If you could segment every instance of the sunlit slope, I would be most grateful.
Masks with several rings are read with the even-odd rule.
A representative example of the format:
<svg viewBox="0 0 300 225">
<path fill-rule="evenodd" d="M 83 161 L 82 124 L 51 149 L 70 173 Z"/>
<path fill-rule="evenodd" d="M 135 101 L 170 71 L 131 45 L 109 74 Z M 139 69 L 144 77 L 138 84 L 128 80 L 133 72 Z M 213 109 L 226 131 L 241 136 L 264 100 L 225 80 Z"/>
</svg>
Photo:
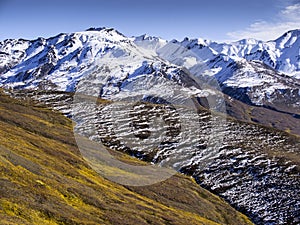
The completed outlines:
<svg viewBox="0 0 300 225">
<path fill-rule="evenodd" d="M 143 187 L 124 187 L 103 178 L 90 168 L 80 155 L 75 143 L 72 130 L 72 122 L 59 113 L 41 107 L 35 106 L 28 102 L 15 100 L 1 93 L 0 98 L 0 197 L 0 218 L 1 224 L 146 224 L 252 224 L 245 216 L 236 211 L 221 199 L 201 188 L 191 179 L 182 175 L 176 175 L 162 183 Z M 131 163 L 142 163 L 124 154 L 115 152 L 120 159 Z"/>
</svg>

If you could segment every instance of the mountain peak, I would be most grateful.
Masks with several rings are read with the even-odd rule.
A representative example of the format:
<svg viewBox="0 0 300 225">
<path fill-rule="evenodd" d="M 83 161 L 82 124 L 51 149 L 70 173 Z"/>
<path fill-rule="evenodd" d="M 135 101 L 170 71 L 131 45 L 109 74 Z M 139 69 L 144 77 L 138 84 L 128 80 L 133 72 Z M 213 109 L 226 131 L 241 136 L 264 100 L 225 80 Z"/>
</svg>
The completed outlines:
<svg viewBox="0 0 300 225">
<path fill-rule="evenodd" d="M 108 28 L 104 27 L 102 27 L 94 28 L 96 27 L 91 27 L 85 30 L 86 31 L 100 31 Z"/>
<path fill-rule="evenodd" d="M 290 30 L 286 32 L 283 36 L 291 34 L 289 35 L 294 36 L 295 36 L 299 37 L 300 35 L 300 29 L 293 29 L 295 30 Z"/>
<path fill-rule="evenodd" d="M 281 36 L 277 39 L 275 40 L 276 44 L 277 47 L 281 49 L 286 48 L 290 48 L 292 46 L 299 46 L 300 38 L 300 29 L 294 29 L 296 30 L 292 30 L 288 31 Z"/>
<path fill-rule="evenodd" d="M 146 40 L 150 41 L 155 40 L 160 40 L 160 38 L 155 36 L 150 36 L 146 34 L 144 34 L 139 36 L 133 37 L 136 41 L 141 41 Z"/>
<path fill-rule="evenodd" d="M 85 32 L 98 32 L 111 33 L 109 34 L 116 33 L 118 35 L 123 36 L 121 37 L 126 37 L 126 36 L 117 30 L 113 28 L 102 27 L 94 28 L 96 27 L 92 27 L 87 29 L 86 28 Z"/>
<path fill-rule="evenodd" d="M 242 39 L 236 42 L 237 43 L 244 45 L 254 45 L 258 43 L 259 41 L 253 38 L 244 38 L 246 39 Z"/>
</svg>

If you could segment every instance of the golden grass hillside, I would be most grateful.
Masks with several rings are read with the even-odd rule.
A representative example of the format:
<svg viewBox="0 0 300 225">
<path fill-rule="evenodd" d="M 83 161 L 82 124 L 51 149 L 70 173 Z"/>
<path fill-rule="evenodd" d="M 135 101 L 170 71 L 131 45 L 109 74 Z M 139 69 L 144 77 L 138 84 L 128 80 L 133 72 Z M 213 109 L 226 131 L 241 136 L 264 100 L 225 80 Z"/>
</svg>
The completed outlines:
<svg viewBox="0 0 300 225">
<path fill-rule="evenodd" d="M 251 224 L 247 217 L 236 211 L 221 199 L 198 186 L 193 180 L 188 177 L 178 174 L 163 182 L 154 185 L 141 187 L 128 187 L 122 186 L 105 179 L 90 168 L 81 156 L 76 146 L 72 130 L 72 122 L 59 113 L 27 102 L 21 102 L 7 96 L 1 92 L 0 97 L 0 214 L 0 224 L 40 224 L 135 224 L 139 225 L 146 224 L 239 224 Z M 115 152 L 116 156 L 127 162 L 139 164 L 139 161 L 121 153 Z"/>
</svg>

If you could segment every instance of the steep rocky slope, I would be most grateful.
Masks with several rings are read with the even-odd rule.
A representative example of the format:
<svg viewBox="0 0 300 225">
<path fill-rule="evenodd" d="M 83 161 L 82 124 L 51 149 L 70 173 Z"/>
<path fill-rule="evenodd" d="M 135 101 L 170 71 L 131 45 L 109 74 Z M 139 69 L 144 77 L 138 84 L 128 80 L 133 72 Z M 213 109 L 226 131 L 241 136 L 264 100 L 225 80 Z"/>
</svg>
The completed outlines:
<svg viewBox="0 0 300 225">
<path fill-rule="evenodd" d="M 246 224 L 252 224 L 245 216 L 236 211 L 221 199 L 201 188 L 189 178 L 178 174 L 159 184 L 141 187 L 128 187 L 122 186 L 105 179 L 91 169 L 87 163 L 82 157 L 76 145 L 72 130 L 72 122 L 60 114 L 40 106 L 35 105 L 30 101 L 17 101 L 5 95 L 0 91 L 0 139 L 1 143 L 0 150 L 0 216 L 1 224 L 125 224 Z M 121 153 L 110 151 L 117 157 L 127 163 L 141 165 L 145 164 Z M 112 173 L 114 168 L 107 167 Z"/>
<path fill-rule="evenodd" d="M 197 114 L 188 114 L 185 107 L 176 106 L 174 108 L 167 104 L 154 104 L 146 100 L 139 102 L 115 102 L 106 100 L 96 101 L 96 98 L 89 96 L 83 97 L 79 95 L 80 101 L 74 99 L 73 95 L 60 92 L 28 92 L 25 96 L 23 92 L 15 93 L 16 97 L 25 99 L 29 97 L 60 110 L 77 122 L 75 129 L 75 134 L 80 134 L 102 145 L 134 156 L 141 159 L 168 167 L 172 167 L 183 173 L 193 176 L 200 185 L 223 197 L 234 206 L 252 218 L 256 224 L 298 224 L 300 216 L 299 212 L 300 158 L 300 145 L 299 138 L 277 130 L 257 125 L 253 123 L 246 123 L 225 117 L 221 114 L 215 114 L 199 106 Z M 77 141 L 80 150 L 83 145 Z M 154 119 L 161 123 L 153 123 Z M 103 173 L 111 177 L 109 173 Z M 161 124 L 159 127 L 154 124 Z"/>
</svg>

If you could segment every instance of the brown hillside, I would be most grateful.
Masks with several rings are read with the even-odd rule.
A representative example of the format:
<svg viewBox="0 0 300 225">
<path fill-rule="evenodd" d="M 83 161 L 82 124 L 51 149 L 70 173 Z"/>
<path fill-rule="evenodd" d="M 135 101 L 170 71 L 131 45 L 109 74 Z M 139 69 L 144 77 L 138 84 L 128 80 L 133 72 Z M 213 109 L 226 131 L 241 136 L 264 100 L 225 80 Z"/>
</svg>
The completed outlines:
<svg viewBox="0 0 300 225">
<path fill-rule="evenodd" d="M 201 188 L 189 177 L 178 174 L 161 183 L 150 186 L 138 187 L 125 187 L 105 179 L 90 168 L 82 158 L 76 146 L 72 130 L 72 122 L 59 113 L 42 107 L 15 100 L 5 95 L 1 91 L 0 98 L 0 217 L 1 224 L 121 224 L 239 224 L 252 224 L 245 216 L 236 211 L 221 199 Z M 125 161 L 138 164 L 142 162 L 121 153 L 115 152 L 118 157 Z"/>
</svg>

